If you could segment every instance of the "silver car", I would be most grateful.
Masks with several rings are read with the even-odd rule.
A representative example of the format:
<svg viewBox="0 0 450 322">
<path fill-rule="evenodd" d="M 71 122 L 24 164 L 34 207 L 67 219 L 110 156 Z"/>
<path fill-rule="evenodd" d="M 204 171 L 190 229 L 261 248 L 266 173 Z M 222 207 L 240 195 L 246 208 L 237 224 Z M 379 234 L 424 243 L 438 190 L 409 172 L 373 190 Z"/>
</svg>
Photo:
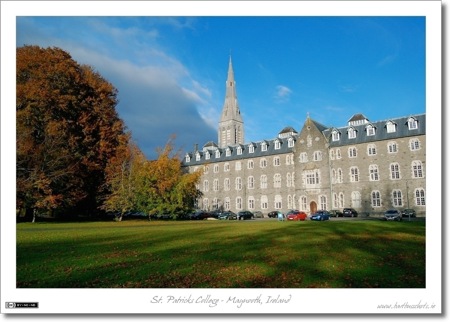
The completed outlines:
<svg viewBox="0 0 450 322">
<path fill-rule="evenodd" d="M 387 220 L 391 220 L 400 221 L 402 220 L 402 216 L 399 210 L 393 209 L 389 209 L 391 210 L 387 210 L 384 214 L 384 219 Z"/>
</svg>

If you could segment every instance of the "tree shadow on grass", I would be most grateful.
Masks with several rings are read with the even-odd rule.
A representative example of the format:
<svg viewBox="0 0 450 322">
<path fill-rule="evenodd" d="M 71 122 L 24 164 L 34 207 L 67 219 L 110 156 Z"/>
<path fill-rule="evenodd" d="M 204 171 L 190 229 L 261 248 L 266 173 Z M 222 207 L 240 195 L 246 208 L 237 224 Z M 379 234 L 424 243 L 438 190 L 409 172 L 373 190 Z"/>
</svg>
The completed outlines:
<svg viewBox="0 0 450 322">
<path fill-rule="evenodd" d="M 425 288 L 425 224 L 378 222 L 323 222 L 270 223 L 250 222 L 204 222 L 195 223 L 169 223 L 147 224 L 137 229 L 133 226 L 107 227 L 95 234 L 80 233 L 78 237 L 67 230 L 59 231 L 61 238 L 54 240 L 50 238 L 18 245 L 17 269 L 17 287 L 74 288 L 126 287 L 131 288 L 363 288 Z M 47 278 L 42 278 L 42 271 L 47 272 Z M 41 274 L 35 274 L 34 270 L 42 270 Z"/>
</svg>

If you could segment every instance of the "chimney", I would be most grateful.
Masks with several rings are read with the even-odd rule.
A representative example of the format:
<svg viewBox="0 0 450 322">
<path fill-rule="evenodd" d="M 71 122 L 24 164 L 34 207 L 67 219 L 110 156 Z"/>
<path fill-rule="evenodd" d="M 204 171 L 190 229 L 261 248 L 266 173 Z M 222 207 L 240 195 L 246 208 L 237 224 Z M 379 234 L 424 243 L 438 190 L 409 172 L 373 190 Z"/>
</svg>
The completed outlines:
<svg viewBox="0 0 450 322">
<path fill-rule="evenodd" d="M 198 151 L 198 144 L 194 144 L 194 153 Z"/>
</svg>

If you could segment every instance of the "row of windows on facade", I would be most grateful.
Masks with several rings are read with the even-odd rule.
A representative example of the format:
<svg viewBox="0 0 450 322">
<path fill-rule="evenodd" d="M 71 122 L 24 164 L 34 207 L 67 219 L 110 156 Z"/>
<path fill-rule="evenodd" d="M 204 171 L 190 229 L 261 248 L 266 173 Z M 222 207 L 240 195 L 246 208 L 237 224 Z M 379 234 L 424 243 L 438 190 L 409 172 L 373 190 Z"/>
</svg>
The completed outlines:
<svg viewBox="0 0 450 322">
<path fill-rule="evenodd" d="M 385 124 L 386 132 L 389 133 L 395 133 L 397 130 L 397 125 L 394 121 L 389 121 Z M 418 121 L 414 117 L 410 117 L 407 122 L 408 128 L 410 130 L 418 130 Z M 375 136 L 377 129 L 374 125 L 369 123 L 365 128 L 366 136 Z M 357 136 L 357 131 L 354 127 L 350 126 L 347 130 L 347 134 L 349 139 L 355 139 Z M 341 131 L 334 129 L 332 132 L 332 141 L 339 141 L 341 137 Z"/>
<path fill-rule="evenodd" d="M 319 168 L 313 170 L 307 170 L 303 171 L 303 183 L 305 187 L 321 184 L 321 177 Z M 424 178 L 424 174 L 422 162 L 417 160 L 412 162 L 411 169 L 411 178 L 415 179 Z M 395 162 L 390 164 L 389 167 L 390 180 L 401 180 L 402 178 L 399 164 Z M 341 168 L 333 169 L 331 171 L 331 179 L 332 183 L 344 183 L 344 173 Z M 378 165 L 372 164 L 368 168 L 369 181 L 380 181 L 380 173 Z M 361 182 L 361 177 L 359 167 L 355 166 L 349 167 L 349 182 Z M 286 187 L 295 187 L 295 172 L 286 174 Z M 281 188 L 282 184 L 282 178 L 281 174 L 277 173 L 273 176 L 273 188 Z M 266 190 L 268 181 L 267 175 L 264 174 L 260 176 L 260 188 Z M 249 176 L 247 179 L 247 188 L 251 189 L 255 188 L 255 180 L 254 176 Z M 237 177 L 235 180 L 235 190 L 242 190 L 243 186 L 241 177 Z M 227 191 L 231 190 L 231 180 L 228 178 L 224 178 L 224 190 Z M 213 191 L 220 191 L 219 179 L 213 179 Z M 203 192 L 209 192 L 209 180 L 203 180 Z"/>
<path fill-rule="evenodd" d="M 341 159 L 342 157 L 340 148 L 335 149 L 330 149 L 330 160 Z M 377 149 L 375 144 L 369 144 L 367 147 L 367 153 L 369 156 L 373 156 L 377 154 Z M 397 153 L 398 151 L 397 142 L 388 142 L 388 153 Z M 410 147 L 411 147 L 411 151 L 416 151 L 420 149 L 420 141 L 417 139 L 412 139 Z M 348 147 L 348 154 L 349 158 L 357 158 L 357 147 Z M 313 161 L 322 161 L 322 151 L 313 151 Z M 308 162 L 308 154 L 305 152 L 301 152 L 299 158 L 299 162 L 304 163 Z M 286 165 L 290 165 L 294 164 L 294 156 L 290 154 L 286 156 Z M 260 168 L 265 168 L 268 166 L 268 162 L 266 158 L 261 158 L 259 162 Z M 279 156 L 275 156 L 273 159 L 273 166 L 281 166 L 281 160 Z M 254 169 L 254 160 L 247 160 L 247 169 Z M 235 161 L 235 170 L 238 171 L 242 169 L 242 165 L 241 161 Z M 227 161 L 224 165 L 224 172 L 230 171 L 230 165 Z M 219 165 L 215 164 L 214 167 L 214 173 L 219 173 Z M 209 173 L 209 166 L 204 166 L 204 173 Z M 194 168 L 194 172 L 198 170 L 198 168 Z"/>
<path fill-rule="evenodd" d="M 256 145 L 252 143 L 248 145 L 248 152 L 251 154 L 255 153 Z M 274 149 L 277 150 L 281 149 L 281 140 L 274 140 Z M 266 152 L 268 149 L 268 142 L 264 141 L 261 144 L 261 151 Z M 225 150 L 225 155 L 229 158 L 232 154 L 232 148 L 228 146 Z M 236 155 L 243 155 L 243 147 L 239 145 L 236 149 Z M 294 139 L 289 137 L 288 142 L 288 147 L 294 147 Z M 221 151 L 217 148 L 214 153 L 216 159 L 221 157 Z M 205 151 L 205 159 L 208 160 L 210 159 L 212 154 L 208 151 Z M 201 161 L 201 155 L 198 151 L 196 154 L 196 161 Z M 188 153 L 185 158 L 185 162 L 190 162 L 191 157 Z"/>
<path fill-rule="evenodd" d="M 387 153 L 392 154 L 398 153 L 399 149 L 398 143 L 395 141 L 391 141 L 387 143 Z M 420 140 L 416 138 L 409 139 L 409 147 L 410 151 L 418 151 L 421 147 Z M 330 149 L 330 160 L 338 159 L 342 159 L 341 148 L 337 148 L 335 149 Z M 367 155 L 372 156 L 377 155 L 377 146 L 375 143 L 367 144 Z M 356 158 L 358 149 L 354 146 L 350 146 L 352 147 L 348 147 L 347 152 L 349 158 Z M 312 161 L 322 161 L 322 151 L 314 151 Z M 299 162 L 303 163 L 308 161 L 308 152 L 302 152 L 299 156 Z M 210 159 L 210 154 L 207 150 L 205 153 L 205 159 L 208 160 Z M 237 154 L 240 155 L 242 154 L 242 147 L 237 147 Z M 220 158 L 220 150 L 215 150 L 216 158 Z M 201 157 L 200 153 L 196 153 L 196 161 L 200 161 Z M 231 151 L 228 147 L 226 153 L 227 156 L 231 156 Z M 287 155 L 286 164 L 291 164 L 291 161 Z M 186 162 L 190 162 L 190 157 L 188 154 L 186 157 Z M 279 159 L 277 164 L 273 164 L 276 165 L 280 165 Z"/>
<path fill-rule="evenodd" d="M 287 195 L 287 209 L 297 209 L 304 211 L 308 211 L 308 199 L 305 195 L 298 198 L 298 208 L 295 202 L 295 198 L 291 195 Z M 392 191 L 390 197 L 391 197 L 390 204 L 394 207 L 405 207 L 404 195 L 402 191 L 398 189 Z M 372 208 L 379 208 L 383 207 L 383 202 L 380 191 L 375 190 L 370 193 L 370 203 Z M 346 207 L 345 199 L 343 191 L 338 193 L 333 193 L 333 209 L 341 209 Z M 415 206 L 425 206 L 425 190 L 422 188 L 416 188 L 413 192 Z M 351 193 L 350 207 L 357 209 L 362 207 L 361 193 L 358 190 Z M 281 195 L 275 195 L 273 203 L 273 208 L 277 210 L 283 209 L 283 199 Z M 266 195 L 262 195 L 260 199 L 260 210 L 269 210 L 269 200 Z M 328 206 L 327 196 L 323 195 L 318 196 L 320 209 L 327 210 Z M 252 196 L 247 197 L 247 209 L 251 210 L 251 211 L 256 209 L 256 199 Z M 235 197 L 235 207 L 238 211 L 243 209 L 243 197 Z M 225 210 L 231 210 L 231 199 L 227 196 L 222 204 Z M 221 205 L 218 198 L 212 198 L 212 209 L 218 209 Z M 204 197 L 202 208 L 209 211 L 209 199 Z"/>
</svg>

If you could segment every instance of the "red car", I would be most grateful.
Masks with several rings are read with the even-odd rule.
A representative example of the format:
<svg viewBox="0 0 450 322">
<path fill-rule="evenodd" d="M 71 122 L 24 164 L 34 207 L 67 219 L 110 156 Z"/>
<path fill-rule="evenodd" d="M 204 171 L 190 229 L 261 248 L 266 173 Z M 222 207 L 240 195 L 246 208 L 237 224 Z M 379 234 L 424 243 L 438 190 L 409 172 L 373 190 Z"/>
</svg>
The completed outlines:
<svg viewBox="0 0 450 322">
<path fill-rule="evenodd" d="M 291 210 L 287 215 L 287 220 L 292 221 L 302 221 L 306 220 L 307 216 L 307 215 L 305 212 L 296 210 Z"/>
</svg>

